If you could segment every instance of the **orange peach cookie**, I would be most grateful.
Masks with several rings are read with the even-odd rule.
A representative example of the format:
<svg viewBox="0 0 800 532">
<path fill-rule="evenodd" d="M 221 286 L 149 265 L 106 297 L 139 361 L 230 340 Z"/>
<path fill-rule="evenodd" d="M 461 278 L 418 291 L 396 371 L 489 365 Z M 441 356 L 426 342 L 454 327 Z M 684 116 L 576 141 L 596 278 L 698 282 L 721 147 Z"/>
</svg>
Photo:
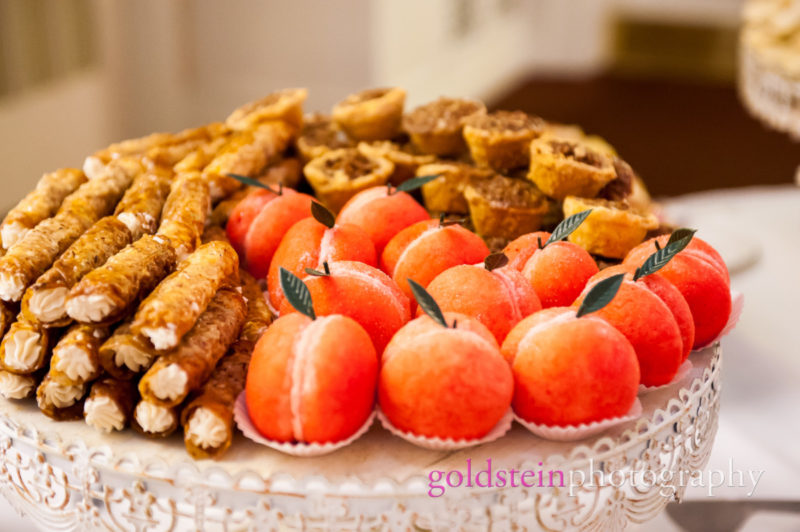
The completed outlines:
<svg viewBox="0 0 800 532">
<path fill-rule="evenodd" d="M 617 176 L 610 155 L 593 150 L 584 143 L 556 138 L 545 135 L 532 141 L 530 145 L 530 166 L 528 176 L 541 190 L 545 194 L 559 201 L 570 195 L 585 197 L 595 197 L 604 186 Z"/>
<path fill-rule="evenodd" d="M 443 161 L 421 166 L 417 169 L 417 176 L 438 175 L 437 179 L 425 184 L 422 188 L 422 194 L 424 202 L 429 211 L 436 213 L 452 213 L 467 214 L 469 210 L 469 205 L 465 196 L 465 191 L 468 186 L 474 183 L 491 178 L 494 174 L 491 170 L 476 168 L 468 164 L 454 161 Z"/>
<path fill-rule="evenodd" d="M 464 152 L 466 148 L 462 133 L 465 121 L 470 117 L 477 114 L 485 114 L 486 110 L 485 106 L 482 102 L 466 99 L 456 99 L 443 97 L 428 104 L 418 107 L 403 117 L 403 129 L 409 134 L 411 141 L 421 152 L 441 156 L 449 156 L 458 155 Z"/>
<path fill-rule="evenodd" d="M 315 113 L 305 118 L 302 131 L 296 142 L 297 151 L 305 162 L 325 154 L 329 151 L 344 148 L 352 147 L 355 144 L 342 131 L 336 128 L 329 116 L 319 113 Z"/>
<path fill-rule="evenodd" d="M 394 170 L 390 178 L 390 182 L 394 185 L 398 185 L 415 176 L 418 168 L 423 165 L 435 163 L 436 159 L 435 156 L 417 153 L 411 145 L 401 145 L 395 142 L 389 141 L 376 141 L 374 142 L 359 142 L 358 147 L 359 151 L 370 157 L 380 157 L 390 160 L 394 165 Z"/>
<path fill-rule="evenodd" d="M 349 199 L 359 192 L 377 185 L 383 185 L 387 183 L 394 170 L 394 166 L 392 162 L 384 158 L 367 156 L 354 148 L 333 150 L 310 161 L 304 168 L 305 175 L 320 201 L 337 213 Z"/>
<path fill-rule="evenodd" d="M 228 238 L 236 251 L 242 256 L 244 252 L 244 242 L 248 231 L 254 219 L 258 215 L 265 205 L 280 195 L 287 194 L 292 194 L 295 192 L 289 189 L 283 190 L 279 190 L 259 189 L 241 200 L 233 209 L 225 227 Z"/>
<path fill-rule="evenodd" d="M 246 104 L 233 111 L 226 119 L 226 124 L 236 130 L 246 130 L 268 121 L 283 121 L 299 129 L 303 122 L 303 115 L 302 106 L 308 95 L 307 89 L 298 88 L 296 89 L 285 89 L 273 92 L 261 99 Z"/>
<path fill-rule="evenodd" d="M 476 232 L 483 237 L 497 237 L 512 239 L 524 234 L 538 230 L 541 226 L 544 218 L 549 209 L 548 201 L 534 185 L 526 181 L 497 175 L 489 179 L 477 180 L 465 188 L 464 195 L 468 203 L 471 219 Z"/>
<path fill-rule="evenodd" d="M 464 122 L 463 135 L 467 143 L 473 160 L 480 166 L 487 166 L 499 171 L 507 170 L 528 165 L 530 154 L 529 145 L 531 141 L 542 133 L 544 124 L 543 120 L 520 111 L 497 111 L 489 114 L 479 114 L 468 117 Z"/>
<path fill-rule="evenodd" d="M 406 93 L 401 87 L 368 89 L 350 95 L 334 107 L 332 113 L 334 122 L 350 137 L 357 140 L 383 140 L 390 139 L 396 136 L 400 128 Z"/>
</svg>

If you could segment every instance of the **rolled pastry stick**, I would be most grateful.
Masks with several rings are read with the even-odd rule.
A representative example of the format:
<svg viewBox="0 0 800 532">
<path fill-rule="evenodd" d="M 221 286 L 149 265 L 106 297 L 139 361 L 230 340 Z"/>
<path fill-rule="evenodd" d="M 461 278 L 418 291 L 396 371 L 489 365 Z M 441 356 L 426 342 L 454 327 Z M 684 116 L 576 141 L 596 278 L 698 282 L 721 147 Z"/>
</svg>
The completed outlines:
<svg viewBox="0 0 800 532">
<path fill-rule="evenodd" d="M 163 207 L 168 196 L 173 175 L 171 171 L 160 169 L 156 169 L 142 173 L 138 176 L 117 205 L 114 213 L 117 218 L 126 225 L 130 232 L 134 242 L 144 234 L 152 234 L 156 231 Z"/>
<path fill-rule="evenodd" d="M 241 269 L 240 274 L 243 296 L 247 304 L 247 314 L 244 323 L 240 332 L 238 341 L 246 341 L 254 346 L 263 333 L 273 320 L 274 316 L 267 303 L 262 290 L 257 281 L 254 277 L 245 271 Z"/>
<path fill-rule="evenodd" d="M 105 377 L 94 382 L 91 386 L 89 394 L 83 405 L 83 417 L 87 424 L 102 432 L 108 433 L 115 431 L 123 430 L 130 422 L 133 414 L 133 410 L 137 400 L 137 394 L 135 382 Z"/>
<path fill-rule="evenodd" d="M 3 370 L 0 370 L 0 393 L 4 398 L 8 400 L 12 399 L 17 400 L 26 399 L 34 396 L 38 385 L 41 379 L 41 374 L 20 375 Z"/>
<path fill-rule="evenodd" d="M 38 387 L 36 393 L 37 405 L 44 414 L 53 419 L 59 421 L 76 420 L 82 418 L 83 408 L 83 401 L 87 388 L 87 384 L 75 385 L 64 385 L 52 379 L 51 375 L 46 375 Z"/>
<path fill-rule="evenodd" d="M 132 423 L 132 427 L 139 433 L 151 438 L 164 438 L 169 436 L 179 427 L 179 416 L 176 408 L 170 407 L 164 407 L 145 400 L 140 400 L 135 407 Z"/>
<path fill-rule="evenodd" d="M 129 320 L 118 327 L 110 337 L 104 342 L 99 351 L 99 360 L 102 367 L 114 378 L 122 380 L 131 380 L 137 375 L 149 368 L 158 356 L 158 352 L 151 346 L 146 338 L 131 333 Z"/>
<path fill-rule="evenodd" d="M 238 256 L 228 242 L 213 241 L 202 245 L 178 265 L 177 269 L 160 283 L 140 305 L 134 317 L 131 327 L 132 332 L 146 337 L 157 350 L 164 351 L 176 347 L 184 335 L 193 327 L 200 316 L 206 309 L 219 288 L 225 286 L 238 286 Z"/>
<path fill-rule="evenodd" d="M 162 212 L 161 221 L 157 234 L 165 236 L 171 241 L 179 261 L 186 257 L 200 244 L 201 236 L 205 227 L 211 204 L 208 185 L 198 172 L 181 174 L 173 181 L 171 191 L 166 201 Z"/>
<path fill-rule="evenodd" d="M 181 341 L 178 347 L 172 351 L 159 357 L 139 382 L 139 391 L 142 398 L 152 403 L 163 406 L 172 407 L 179 405 L 192 391 L 197 389 L 208 379 L 218 362 L 238 336 L 246 315 L 246 305 L 241 294 L 236 289 L 221 289 L 198 320 L 194 327 Z"/>
<path fill-rule="evenodd" d="M 93 381 L 101 375 L 103 369 L 99 360 L 99 350 L 104 341 L 110 336 L 110 331 L 108 327 L 79 324 L 73 324 L 53 348 L 49 371 L 50 378 L 66 386 L 75 386 Z"/>
<path fill-rule="evenodd" d="M 170 144 L 152 147 L 145 152 L 144 157 L 150 167 L 154 167 L 171 168 L 191 154 L 203 149 L 210 144 L 217 145 L 218 139 L 226 137 L 230 131 L 229 127 L 222 123 L 216 122 L 204 126 L 205 135 L 176 144 Z"/>
<path fill-rule="evenodd" d="M 15 207 L 10 210 L 0 225 L 0 236 L 2 240 L 2 247 L 7 249 L 23 238 L 25 234 L 42 221 L 54 215 L 64 199 L 86 181 L 86 177 L 81 170 L 70 168 L 63 168 L 53 172 L 44 174 L 37 183 L 36 188 L 25 196 Z"/>
<path fill-rule="evenodd" d="M 138 301 L 147 294 L 168 274 L 173 270 L 177 262 L 175 252 L 168 238 L 157 236 L 145 235 L 112 257 L 102 266 L 93 270 L 84 276 L 69 292 L 66 303 L 67 314 L 78 322 L 90 324 L 109 324 L 119 320 L 126 316 Z"/>
<path fill-rule="evenodd" d="M 302 106 L 308 95 L 307 88 L 291 88 L 275 91 L 258 100 L 246 103 L 233 111 L 226 119 L 226 124 L 237 130 L 243 130 L 250 129 L 256 125 L 268 121 L 284 121 L 299 129 L 303 122 L 303 113 Z"/>
<path fill-rule="evenodd" d="M 40 322 L 47 326 L 64 326 L 72 319 L 67 315 L 66 302 L 69 291 L 88 273 L 101 266 L 109 259 L 131 242 L 131 233 L 126 225 L 113 215 L 101 219 L 78 238 L 31 287 L 26 290 L 22 300 L 22 312 L 27 319 Z"/>
<path fill-rule="evenodd" d="M 0 368 L 16 374 L 31 374 L 46 366 L 49 359 L 51 343 L 57 333 L 57 329 L 48 329 L 37 323 L 28 321 L 21 317 L 13 323 L 0 344 Z"/>
<path fill-rule="evenodd" d="M 223 228 L 218 225 L 210 225 L 205 229 L 203 234 L 201 238 L 202 243 L 205 244 L 214 241 L 229 243 L 229 240 L 226 232 Z"/>
<path fill-rule="evenodd" d="M 179 173 L 200 172 L 213 160 L 219 150 L 226 145 L 231 136 L 229 133 L 220 136 L 211 141 L 204 144 L 188 154 L 173 166 L 174 173 Z"/>
<path fill-rule="evenodd" d="M 228 174 L 235 174 L 247 176 L 256 176 L 273 160 L 287 149 L 295 134 L 295 129 L 286 123 L 276 121 L 262 123 L 249 130 L 242 131 L 233 136 L 210 163 L 203 169 L 203 175 L 209 184 L 212 201 L 215 203 L 241 188 L 242 184 L 237 180 L 228 176 Z"/>
<path fill-rule="evenodd" d="M 5 334 L 11 325 L 16 319 L 19 309 L 18 305 L 0 300 L 0 337 Z"/>
</svg>

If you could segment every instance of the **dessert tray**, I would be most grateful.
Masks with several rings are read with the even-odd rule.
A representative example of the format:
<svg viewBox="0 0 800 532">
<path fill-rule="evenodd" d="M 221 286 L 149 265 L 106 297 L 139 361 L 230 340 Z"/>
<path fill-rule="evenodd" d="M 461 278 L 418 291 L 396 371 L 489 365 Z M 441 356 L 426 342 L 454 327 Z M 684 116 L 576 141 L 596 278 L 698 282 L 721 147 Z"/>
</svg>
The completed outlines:
<svg viewBox="0 0 800 532">
<path fill-rule="evenodd" d="M 103 436 L 80 421 L 57 423 L 43 417 L 33 405 L 0 401 L 0 489 L 13 506 L 45 530 L 269 530 L 284 529 L 311 530 L 612 530 L 653 518 L 668 503 L 681 498 L 688 480 L 681 487 L 678 473 L 688 475 L 706 465 L 717 429 L 722 358 L 720 343 L 691 354 L 692 370 L 682 381 L 640 397 L 643 410 L 640 418 L 583 441 L 568 443 L 550 442 L 535 437 L 516 423 L 505 437 L 484 445 L 454 452 L 433 451 L 409 445 L 375 424 L 363 438 L 331 455 L 308 458 L 292 457 L 260 446 L 239 436 L 223 461 L 191 461 L 177 435 L 162 441 L 143 440 L 129 431 Z M 570 471 L 601 472 L 610 480 L 604 485 L 584 485 L 571 491 L 566 487 L 447 488 L 446 497 L 429 497 L 429 471 L 459 471 L 465 475 L 468 458 L 475 467 L 490 458 L 495 469 L 563 470 L 568 483 Z M 632 484 L 608 476 L 615 471 L 638 471 L 657 482 Z"/>
</svg>

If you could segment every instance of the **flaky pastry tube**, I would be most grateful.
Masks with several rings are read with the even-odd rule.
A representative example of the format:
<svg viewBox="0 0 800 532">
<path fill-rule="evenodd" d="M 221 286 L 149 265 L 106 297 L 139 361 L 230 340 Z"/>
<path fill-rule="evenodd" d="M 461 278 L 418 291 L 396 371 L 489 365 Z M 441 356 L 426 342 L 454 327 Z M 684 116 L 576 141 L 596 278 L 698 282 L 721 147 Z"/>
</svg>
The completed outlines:
<svg viewBox="0 0 800 532">
<path fill-rule="evenodd" d="M 92 324 L 108 324 L 119 320 L 126 316 L 137 302 L 148 293 L 167 275 L 174 269 L 177 261 L 175 252 L 169 239 L 157 236 L 145 235 L 112 257 L 102 266 L 93 270 L 83 277 L 69 292 L 66 305 L 68 315 L 78 322 Z"/>
<path fill-rule="evenodd" d="M 19 312 L 19 305 L 0 300 L 0 339 L 5 334 L 11 325 L 16 319 Z"/>
<path fill-rule="evenodd" d="M 103 377 L 92 384 L 87 398 L 84 403 L 83 410 L 83 417 L 87 424 L 100 431 L 106 433 L 122 430 L 130 423 L 138 396 L 136 389 L 135 381 L 121 380 L 110 377 Z"/>
<path fill-rule="evenodd" d="M 226 119 L 226 124 L 235 130 L 246 130 L 268 121 L 283 121 L 299 129 L 303 122 L 303 113 L 302 106 L 308 95 L 307 88 L 291 88 L 276 91 L 258 100 L 247 103 L 234 110 Z"/>
<path fill-rule="evenodd" d="M 139 382 L 139 391 L 142 398 L 152 403 L 169 407 L 177 406 L 187 397 L 190 392 L 200 387 L 208 378 L 218 362 L 238 336 L 246 314 L 246 306 L 243 296 L 236 289 L 222 289 L 217 294 L 200 317 L 192 330 L 184 336 L 177 348 L 159 357 Z"/>
<path fill-rule="evenodd" d="M 114 213 L 117 218 L 127 226 L 132 236 L 132 240 L 136 240 L 144 234 L 152 234 L 156 231 L 163 207 L 170 190 L 173 175 L 171 171 L 157 170 L 142 173 L 138 176 L 117 205 Z"/>
<path fill-rule="evenodd" d="M 206 244 L 210 242 L 215 241 L 224 242 L 229 244 L 230 242 L 226 232 L 224 228 L 218 225 L 210 225 L 205 229 L 201 238 L 202 244 Z"/>
<path fill-rule="evenodd" d="M 198 172 L 179 175 L 173 182 L 170 193 L 165 202 L 157 235 L 167 236 L 175 250 L 178 260 L 182 260 L 188 255 L 194 251 L 199 244 L 211 206 L 208 184 Z"/>
<path fill-rule="evenodd" d="M 51 352 L 50 348 L 52 340 L 57 334 L 57 330 L 44 328 L 41 324 L 30 322 L 21 317 L 11 325 L 11 326 L 0 344 L 0 369 L 19 374 L 30 374 L 39 370 L 47 365 Z"/>
<path fill-rule="evenodd" d="M 102 367 L 99 360 L 99 348 L 108 337 L 110 333 L 109 327 L 78 324 L 73 324 L 53 348 L 49 371 L 50 378 L 65 386 L 77 386 L 97 379 L 102 374 Z"/>
<path fill-rule="evenodd" d="M 0 233 L 3 248 L 7 249 L 23 238 L 27 232 L 33 228 L 40 222 L 54 215 L 64 199 L 72 193 L 86 181 L 86 177 L 81 170 L 70 168 L 63 168 L 53 172 L 44 174 L 37 183 L 36 188 L 25 196 L 15 207 L 10 210 L 0 225 Z"/>
<path fill-rule="evenodd" d="M 140 400 L 135 407 L 131 425 L 136 431 L 145 436 L 151 438 L 165 438 L 171 435 L 179 426 L 179 420 L 178 409 L 173 407 L 166 407 L 155 404 L 145 400 Z"/>
<path fill-rule="evenodd" d="M 57 421 L 77 420 L 82 418 L 83 406 L 83 401 L 88 385 L 64 385 L 52 379 L 51 375 L 46 375 L 38 387 L 36 393 L 37 405 L 44 414 Z"/>
<path fill-rule="evenodd" d="M 160 283 L 142 303 L 136 313 L 131 328 L 132 332 L 147 337 L 153 346 L 160 351 L 171 349 L 177 346 L 183 336 L 193 327 L 200 316 L 206 309 L 219 288 L 225 286 L 238 286 L 238 256 L 228 242 L 213 241 L 201 246 L 178 265 L 177 269 Z"/>
<path fill-rule="evenodd" d="M 215 122 L 198 129 L 198 137 L 187 139 L 182 142 L 157 146 L 152 147 L 144 152 L 143 157 L 150 168 L 171 168 L 189 155 L 213 143 L 220 138 L 224 138 L 230 132 L 230 128 L 226 124 Z"/>
<path fill-rule="evenodd" d="M 192 172 L 200 172 L 213 160 L 216 155 L 227 143 L 233 133 L 229 132 L 227 134 L 214 138 L 213 140 L 203 144 L 185 156 L 173 166 L 173 170 L 176 174 Z"/>
<path fill-rule="evenodd" d="M 158 356 L 158 352 L 150 345 L 148 340 L 142 336 L 133 334 L 130 329 L 130 321 L 127 321 L 116 328 L 113 333 L 103 344 L 99 350 L 99 363 L 107 373 L 117 379 L 124 380 L 130 380 L 151 366 L 153 362 Z"/>
</svg>

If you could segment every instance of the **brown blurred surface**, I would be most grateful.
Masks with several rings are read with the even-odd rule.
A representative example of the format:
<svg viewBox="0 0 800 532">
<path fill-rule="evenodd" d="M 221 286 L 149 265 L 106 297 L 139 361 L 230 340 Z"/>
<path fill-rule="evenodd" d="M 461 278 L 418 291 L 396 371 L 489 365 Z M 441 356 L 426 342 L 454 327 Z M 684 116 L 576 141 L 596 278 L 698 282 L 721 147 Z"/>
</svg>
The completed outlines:
<svg viewBox="0 0 800 532">
<path fill-rule="evenodd" d="M 548 120 L 581 125 L 587 133 L 596 133 L 606 138 L 645 180 L 654 196 L 674 195 L 708 189 L 792 182 L 800 161 L 800 144 L 791 141 L 788 136 L 769 130 L 746 112 L 740 103 L 734 86 L 722 84 L 704 84 L 676 81 L 629 79 L 605 74 L 594 79 L 556 80 L 532 78 L 492 103 L 494 108 L 517 109 L 540 115 Z"/>
</svg>

